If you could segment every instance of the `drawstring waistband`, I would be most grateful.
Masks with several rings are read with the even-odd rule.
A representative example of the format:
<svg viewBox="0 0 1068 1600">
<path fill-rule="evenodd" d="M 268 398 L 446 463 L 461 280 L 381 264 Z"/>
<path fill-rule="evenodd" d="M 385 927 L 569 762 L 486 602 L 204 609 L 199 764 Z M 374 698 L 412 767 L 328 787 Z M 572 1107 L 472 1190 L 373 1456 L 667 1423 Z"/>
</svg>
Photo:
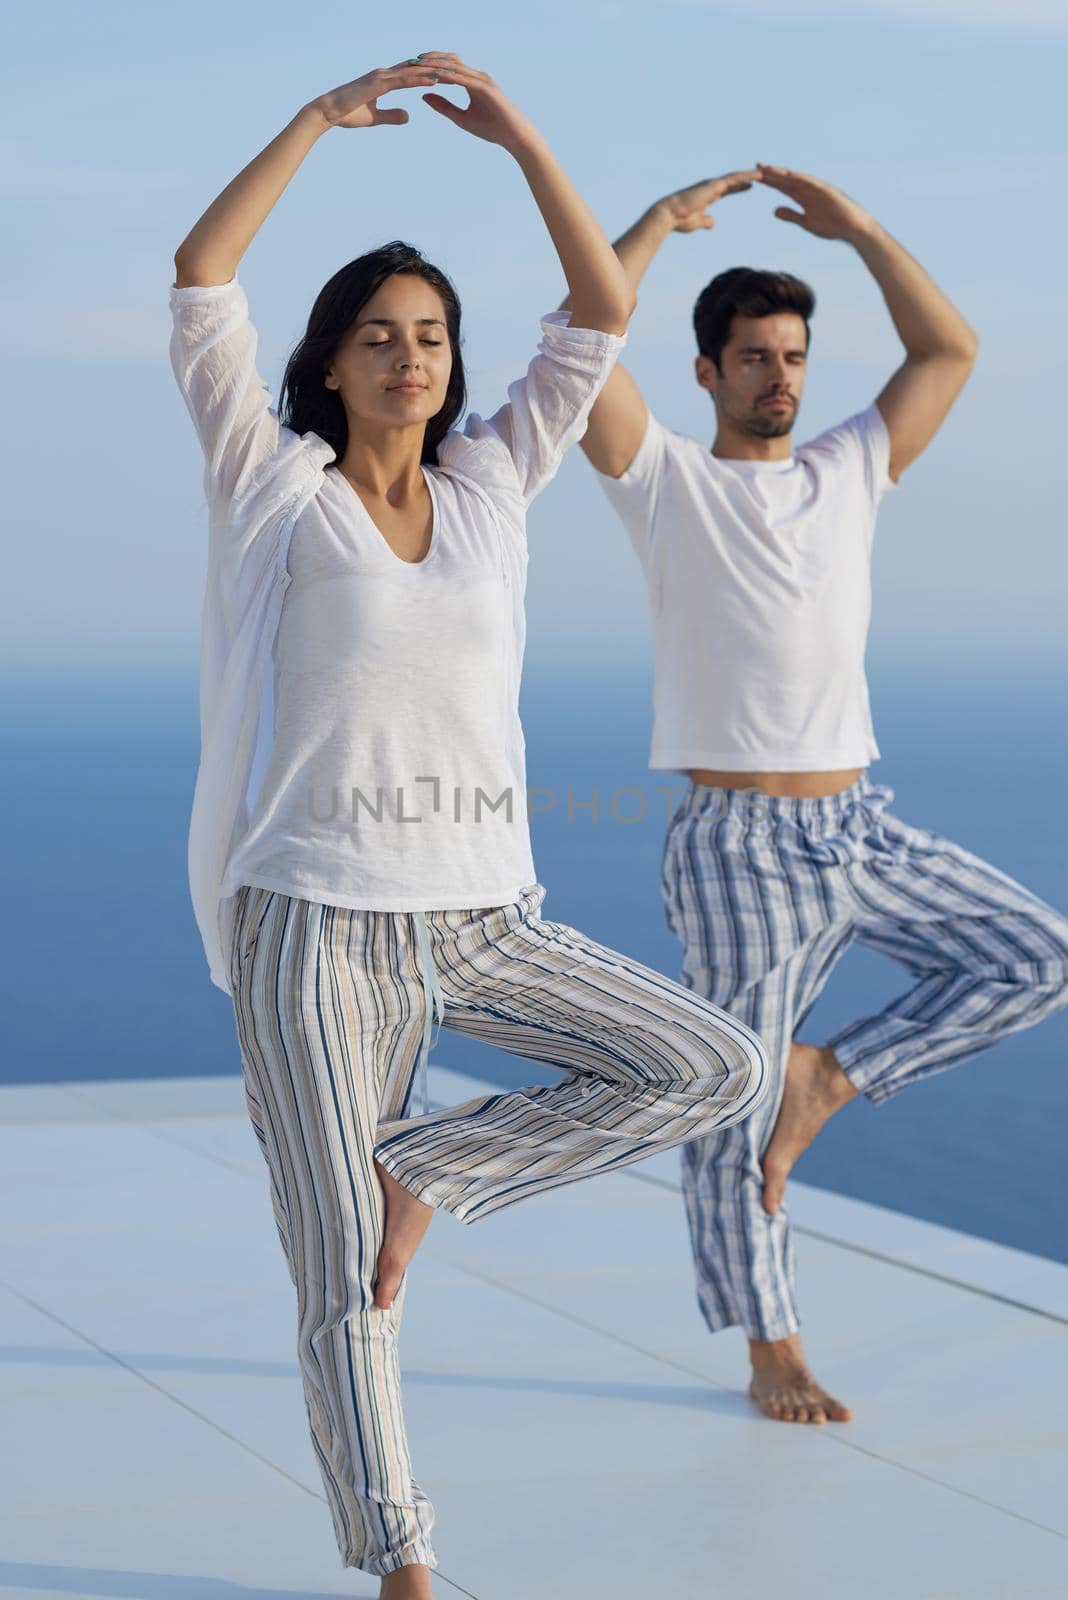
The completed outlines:
<svg viewBox="0 0 1068 1600">
<path fill-rule="evenodd" d="M 418 938 L 423 979 L 425 1005 L 423 1035 L 419 1059 L 422 1077 L 423 1116 L 429 1113 L 428 1069 L 428 1057 L 432 1045 L 431 1036 L 434 1014 L 438 1018 L 439 1028 L 444 1016 L 444 1003 L 437 977 L 425 915 L 423 911 L 417 910 L 413 913 Z"/>
<path fill-rule="evenodd" d="M 851 784 L 839 791 L 823 796 L 772 796 L 753 785 L 746 787 L 724 787 L 692 782 L 676 814 L 713 818 L 735 815 L 742 821 L 762 823 L 770 819 L 793 818 L 809 824 L 836 825 L 851 808 L 869 798 L 893 798 L 893 791 L 885 786 L 872 784 L 866 771 Z"/>
</svg>

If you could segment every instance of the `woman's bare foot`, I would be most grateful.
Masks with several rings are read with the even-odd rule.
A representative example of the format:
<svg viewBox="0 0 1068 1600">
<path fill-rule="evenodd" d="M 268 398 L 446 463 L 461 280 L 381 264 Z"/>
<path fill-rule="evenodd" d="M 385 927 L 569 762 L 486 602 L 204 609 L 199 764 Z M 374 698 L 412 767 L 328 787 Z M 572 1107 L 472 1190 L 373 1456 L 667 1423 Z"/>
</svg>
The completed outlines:
<svg viewBox="0 0 1068 1600">
<path fill-rule="evenodd" d="M 381 1582 L 379 1600 L 432 1600 L 430 1568 L 424 1564 L 408 1564 L 384 1576 Z"/>
<path fill-rule="evenodd" d="M 434 1208 L 409 1193 L 376 1159 L 374 1164 L 385 1194 L 386 1211 L 383 1243 L 377 1259 L 377 1270 L 373 1302 L 382 1309 L 390 1309 L 405 1270 L 413 1257 L 434 1213 Z M 408 1591 L 397 1589 L 397 1596 L 404 1595 L 407 1600 Z M 413 1600 L 422 1592 L 412 1589 Z"/>
<path fill-rule="evenodd" d="M 798 1334 L 774 1341 L 749 1340 L 753 1372 L 749 1394 L 764 1414 L 776 1420 L 817 1423 L 852 1420 L 853 1412 L 818 1385 L 805 1362 Z"/>
<path fill-rule="evenodd" d="M 858 1093 L 839 1064 L 832 1048 L 795 1043 L 790 1047 L 782 1102 L 772 1135 L 762 1161 L 764 1177 L 763 1206 L 768 1213 L 774 1214 L 781 1204 L 787 1176 L 798 1158 L 814 1139 L 830 1116 Z"/>
</svg>

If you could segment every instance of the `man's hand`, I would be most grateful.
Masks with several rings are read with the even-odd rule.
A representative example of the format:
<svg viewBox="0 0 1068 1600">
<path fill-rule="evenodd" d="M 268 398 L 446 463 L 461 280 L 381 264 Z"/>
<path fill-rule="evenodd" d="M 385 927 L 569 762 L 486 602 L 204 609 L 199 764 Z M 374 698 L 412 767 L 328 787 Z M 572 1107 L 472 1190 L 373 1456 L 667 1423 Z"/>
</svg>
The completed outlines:
<svg viewBox="0 0 1068 1600">
<path fill-rule="evenodd" d="M 746 171 L 734 171 L 719 177 L 703 180 L 664 197 L 652 207 L 671 221 L 672 230 L 685 233 L 714 227 L 715 219 L 706 214 L 707 208 L 726 195 L 745 191 L 761 178 L 761 172 L 756 168 Z"/>
<path fill-rule="evenodd" d="M 853 242 L 874 224 L 874 219 L 870 213 L 832 185 L 812 176 L 781 167 L 758 162 L 756 175 L 759 181 L 782 192 L 803 209 L 799 212 L 782 206 L 775 208 L 774 215 L 782 220 L 794 223 L 818 237 Z"/>
<path fill-rule="evenodd" d="M 776 207 L 775 215 L 819 237 L 842 240 L 854 246 L 878 283 L 907 353 L 904 361 L 875 398 L 890 437 L 889 477 L 895 482 L 935 436 L 972 370 L 979 337 L 915 259 L 867 211 L 833 186 L 809 175 L 758 162 L 759 181 L 783 192 L 803 210 Z"/>
</svg>

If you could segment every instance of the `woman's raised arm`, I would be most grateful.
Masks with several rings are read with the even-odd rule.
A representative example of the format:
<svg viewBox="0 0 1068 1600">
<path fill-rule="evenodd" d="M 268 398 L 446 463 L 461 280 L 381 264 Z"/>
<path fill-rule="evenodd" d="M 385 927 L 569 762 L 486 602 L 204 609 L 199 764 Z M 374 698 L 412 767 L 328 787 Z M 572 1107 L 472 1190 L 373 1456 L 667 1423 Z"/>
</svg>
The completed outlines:
<svg viewBox="0 0 1068 1600">
<path fill-rule="evenodd" d="M 539 130 L 504 94 L 489 75 L 468 66 L 452 52 L 424 52 L 424 58 L 441 71 L 442 79 L 466 89 L 471 101 L 465 109 L 437 94 L 424 94 L 424 101 L 465 131 L 506 148 L 521 167 L 557 250 L 570 291 L 571 325 L 622 335 L 637 303 L 636 292 L 612 246 L 582 198 L 556 160 Z"/>
<path fill-rule="evenodd" d="M 378 68 L 309 102 L 273 140 L 225 187 L 194 226 L 174 254 L 177 287 L 212 286 L 227 283 L 234 277 L 245 251 L 312 146 L 332 126 L 352 128 L 407 123 L 409 113 L 401 108 L 378 109 L 377 98 L 389 92 L 439 81 L 439 71 L 417 59 L 387 68 Z"/>
</svg>

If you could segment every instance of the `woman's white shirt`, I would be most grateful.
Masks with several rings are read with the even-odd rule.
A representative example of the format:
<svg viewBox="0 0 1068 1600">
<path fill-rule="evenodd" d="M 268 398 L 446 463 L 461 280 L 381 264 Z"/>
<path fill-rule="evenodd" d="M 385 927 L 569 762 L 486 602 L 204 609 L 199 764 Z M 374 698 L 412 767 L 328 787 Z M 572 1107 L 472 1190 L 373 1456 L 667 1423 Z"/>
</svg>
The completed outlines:
<svg viewBox="0 0 1068 1600">
<path fill-rule="evenodd" d="M 189 867 L 192 899 L 213 982 L 228 993 L 234 895 L 242 882 L 256 882 L 307 898 L 362 908 L 406 910 L 505 904 L 536 877 L 530 852 L 519 684 L 525 642 L 526 510 L 577 438 L 627 336 L 568 326 L 570 312 L 542 316 L 541 340 L 524 376 L 508 385 L 508 400 L 488 419 L 472 413 L 439 444 L 437 465 L 423 467 L 435 512 L 430 552 L 421 563 L 405 563 L 393 551 L 334 462 L 334 449 L 314 431 L 299 435 L 282 425 L 255 362 L 257 338 L 237 276 L 219 287 L 171 287 L 171 364 L 202 446 L 209 531 L 201 658 L 201 755 L 190 822 Z"/>
</svg>

